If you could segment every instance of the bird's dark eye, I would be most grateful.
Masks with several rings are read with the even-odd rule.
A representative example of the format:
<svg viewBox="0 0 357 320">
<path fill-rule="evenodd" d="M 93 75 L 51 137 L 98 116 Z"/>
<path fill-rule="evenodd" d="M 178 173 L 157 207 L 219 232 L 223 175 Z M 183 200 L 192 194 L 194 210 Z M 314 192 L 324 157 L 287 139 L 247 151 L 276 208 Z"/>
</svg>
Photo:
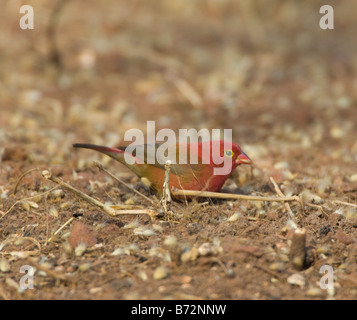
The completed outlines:
<svg viewBox="0 0 357 320">
<path fill-rule="evenodd" d="M 232 150 L 225 150 L 225 156 L 229 157 L 233 157 L 234 154 Z"/>
</svg>

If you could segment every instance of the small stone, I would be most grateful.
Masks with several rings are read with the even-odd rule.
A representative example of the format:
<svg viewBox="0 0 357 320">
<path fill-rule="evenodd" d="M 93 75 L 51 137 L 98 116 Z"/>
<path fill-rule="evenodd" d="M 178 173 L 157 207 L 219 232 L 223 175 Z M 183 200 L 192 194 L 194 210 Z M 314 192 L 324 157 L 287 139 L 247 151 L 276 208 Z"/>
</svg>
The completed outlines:
<svg viewBox="0 0 357 320">
<path fill-rule="evenodd" d="M 271 270 L 276 271 L 280 271 L 280 272 L 285 270 L 285 263 L 281 262 L 274 262 L 276 263 L 272 263 L 269 267 Z"/>
<path fill-rule="evenodd" d="M 288 180 L 294 180 L 296 178 L 296 174 L 294 174 L 289 170 L 284 170 L 283 173 L 283 177 Z"/>
<path fill-rule="evenodd" d="M 87 245 L 86 244 L 82 242 L 83 243 L 81 243 L 77 246 L 76 247 L 74 253 L 75 251 L 75 256 L 79 257 L 83 255 L 85 252 L 87 248 Z"/>
<path fill-rule="evenodd" d="M 181 277 L 181 280 L 182 284 L 188 284 L 192 281 L 192 277 L 187 275 L 185 275 Z"/>
<path fill-rule="evenodd" d="M 159 268 L 158 266 L 154 272 L 153 278 L 156 280 L 158 280 L 166 278 L 168 275 L 168 271 L 167 267 L 163 266 L 159 266 Z"/>
<path fill-rule="evenodd" d="M 284 169 L 288 169 L 289 167 L 289 166 L 288 162 L 284 162 L 286 161 L 282 162 L 279 162 L 274 164 L 274 169 L 279 170 Z"/>
<path fill-rule="evenodd" d="M 125 201 L 125 205 L 134 205 L 135 203 L 134 199 L 132 198 L 130 198 Z"/>
<path fill-rule="evenodd" d="M 311 193 L 311 191 L 307 189 L 306 189 L 300 194 L 300 198 L 302 198 L 302 201 L 307 202 L 311 202 L 317 204 L 322 204 L 324 201 L 323 202 L 322 198 L 315 194 Z"/>
<path fill-rule="evenodd" d="M 51 206 L 49 210 L 49 215 L 53 217 L 54 218 L 58 218 L 59 214 L 57 210 L 54 206 Z"/>
<path fill-rule="evenodd" d="M 336 139 L 340 139 L 344 137 L 346 133 L 342 128 L 338 127 L 333 127 L 332 129 L 331 127 L 330 133 L 331 137 L 335 138 Z"/>
<path fill-rule="evenodd" d="M 324 293 L 320 288 L 313 287 L 309 289 L 305 292 L 305 294 L 306 296 L 311 297 L 324 297 L 325 294 Z"/>
<path fill-rule="evenodd" d="M 65 194 L 63 190 L 61 189 L 55 189 L 57 190 L 53 190 L 49 195 L 49 199 L 50 198 L 54 200 L 59 200 L 64 198 L 65 196 Z"/>
<path fill-rule="evenodd" d="M 4 259 L 1 259 L 0 262 L 0 272 L 1 272 L 5 273 L 10 271 L 11 269 L 10 262 L 9 264 L 8 260 Z"/>
<path fill-rule="evenodd" d="M 195 247 L 194 247 L 190 249 L 192 250 L 187 251 L 183 253 L 182 253 L 181 257 L 181 261 L 184 263 L 191 261 L 196 261 L 199 255 L 198 249 Z"/>
<path fill-rule="evenodd" d="M 306 280 L 304 276 L 302 274 L 298 273 L 295 273 L 293 274 L 287 278 L 287 281 L 289 284 L 298 286 L 302 288 L 306 285 Z"/>
<path fill-rule="evenodd" d="M 96 232 L 89 229 L 86 225 L 81 222 L 78 221 L 72 224 L 70 235 L 68 240 L 72 247 L 72 248 L 76 248 L 80 243 L 85 244 L 87 248 L 87 246 L 94 246 L 97 242 L 97 234 Z"/>
<path fill-rule="evenodd" d="M 89 263 L 85 263 L 81 264 L 78 268 L 78 270 L 81 272 L 85 272 L 89 271 L 89 270 L 91 266 L 91 264 Z"/>
<path fill-rule="evenodd" d="M 357 173 L 355 174 L 354 174 L 348 179 L 352 182 L 357 182 Z"/>
<path fill-rule="evenodd" d="M 122 248 L 120 247 L 116 249 L 109 255 L 114 256 L 118 256 L 126 254 L 126 251 Z"/>
<path fill-rule="evenodd" d="M 200 256 L 208 256 L 213 254 L 213 248 L 211 244 L 209 243 L 204 243 L 198 248 L 198 252 Z"/>
<path fill-rule="evenodd" d="M 170 236 L 164 240 L 164 245 L 167 247 L 176 247 L 177 245 L 177 238 L 174 236 Z"/>
<path fill-rule="evenodd" d="M 233 222 L 237 220 L 241 217 L 241 214 L 239 213 L 235 213 L 226 220 L 229 222 Z"/>
<path fill-rule="evenodd" d="M 341 231 L 337 231 L 335 235 L 335 239 L 336 239 L 340 242 L 346 245 L 348 245 L 354 242 L 353 241 L 348 235 L 345 234 L 345 233 Z"/>
<path fill-rule="evenodd" d="M 138 273 L 139 278 L 143 281 L 147 281 L 148 279 L 147 273 L 143 270 L 140 270 Z"/>
<path fill-rule="evenodd" d="M 90 294 L 96 294 L 102 291 L 103 289 L 100 287 L 93 287 L 95 288 L 91 288 L 89 291 Z"/>
</svg>

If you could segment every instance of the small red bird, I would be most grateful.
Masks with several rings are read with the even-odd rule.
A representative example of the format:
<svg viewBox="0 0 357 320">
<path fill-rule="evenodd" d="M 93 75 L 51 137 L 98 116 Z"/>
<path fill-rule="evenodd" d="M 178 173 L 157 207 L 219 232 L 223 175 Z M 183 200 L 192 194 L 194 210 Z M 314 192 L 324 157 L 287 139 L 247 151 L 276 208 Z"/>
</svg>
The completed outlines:
<svg viewBox="0 0 357 320">
<path fill-rule="evenodd" d="M 174 187 L 178 189 L 193 190 L 202 190 L 216 192 L 220 190 L 224 183 L 235 168 L 241 164 L 252 164 L 252 160 L 245 154 L 237 144 L 220 140 L 194 143 L 178 143 L 172 145 L 176 152 L 173 158 L 171 159 L 170 188 Z M 144 181 L 149 182 L 150 187 L 158 194 L 162 193 L 165 174 L 165 161 L 168 160 L 168 152 L 165 153 L 165 159 L 157 152 L 162 144 L 142 145 L 132 145 L 128 147 L 122 147 L 114 148 L 89 144 L 74 144 L 73 147 L 78 148 L 85 148 L 95 150 L 105 154 L 122 163 Z M 148 148 L 152 147 L 156 156 L 153 161 L 148 161 Z M 217 174 L 217 170 L 228 164 L 228 170 L 223 174 Z M 220 164 L 217 160 L 217 152 L 219 152 Z M 183 165 L 181 159 L 188 159 Z M 194 165 L 190 159 L 197 159 Z M 144 155 L 143 159 L 138 155 Z M 126 159 L 133 160 L 128 162 Z"/>
</svg>

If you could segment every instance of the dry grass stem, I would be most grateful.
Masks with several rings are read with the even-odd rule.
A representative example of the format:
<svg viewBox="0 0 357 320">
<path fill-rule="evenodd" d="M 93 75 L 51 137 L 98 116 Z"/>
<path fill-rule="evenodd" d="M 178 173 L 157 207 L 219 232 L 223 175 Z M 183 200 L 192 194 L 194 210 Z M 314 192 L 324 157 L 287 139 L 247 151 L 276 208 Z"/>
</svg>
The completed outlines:
<svg viewBox="0 0 357 320">
<path fill-rule="evenodd" d="M 39 197 L 41 197 L 46 194 L 51 192 L 57 188 L 58 187 L 54 187 L 42 193 L 38 194 L 35 195 L 27 198 L 21 199 L 17 201 L 4 213 L 3 214 L 0 218 L 1 221 L 17 204 L 18 204 L 24 201 Z M 1 210 L 0 212 L 1 214 Z"/>
<path fill-rule="evenodd" d="M 270 177 L 270 181 L 272 182 L 277 193 L 277 194 L 283 198 L 285 198 L 286 197 L 280 189 L 279 187 L 273 178 L 274 177 Z M 284 203 L 284 205 L 289 215 L 290 219 L 294 219 L 295 217 L 295 216 L 291 209 L 289 204 L 288 203 Z"/>
<path fill-rule="evenodd" d="M 298 196 L 284 197 L 285 198 L 279 197 L 268 197 L 254 196 L 235 194 L 226 193 L 212 192 L 205 191 L 187 190 L 180 190 L 173 188 L 171 191 L 172 196 L 205 197 L 211 198 L 230 199 L 245 200 L 262 201 L 283 202 L 292 201 L 296 201 L 300 202 L 300 198 Z"/>
<path fill-rule="evenodd" d="M 55 236 L 69 224 L 76 218 L 72 217 L 70 219 L 63 224 L 60 228 L 55 231 L 53 235 L 49 238 L 47 242 L 51 242 L 54 236 Z"/>
<path fill-rule="evenodd" d="M 109 206 L 107 206 L 101 202 L 91 197 L 79 190 L 66 183 L 60 179 L 51 175 L 51 173 L 47 170 L 42 172 L 43 177 L 51 181 L 60 185 L 76 195 L 90 204 L 99 208 L 106 214 L 112 218 L 119 216 L 117 215 L 136 214 L 145 214 L 149 215 L 151 219 L 158 214 L 155 211 L 146 209 L 142 210 L 138 209 L 128 210 L 116 210 Z"/>
<path fill-rule="evenodd" d="M 129 189 L 149 202 L 153 205 L 156 203 L 154 201 L 138 191 L 128 184 L 121 179 L 117 177 L 107 170 L 104 167 L 100 162 L 96 161 L 93 161 L 94 165 L 106 173 L 111 177 Z"/>
<path fill-rule="evenodd" d="M 39 171 L 39 169 L 37 168 L 33 168 L 29 170 L 22 174 L 15 185 L 13 194 L 15 195 L 17 193 L 17 189 L 19 184 L 21 181 L 25 176 L 33 171 Z"/>
<path fill-rule="evenodd" d="M 335 203 L 349 206 L 356 207 L 357 209 L 357 204 L 353 204 L 348 202 L 338 200 L 334 200 L 333 203 Z"/>
<path fill-rule="evenodd" d="M 174 83 L 176 87 L 179 91 L 192 105 L 195 108 L 201 109 L 203 106 L 202 98 L 201 97 L 189 83 L 183 79 L 178 78 L 174 82 Z"/>
<path fill-rule="evenodd" d="M 48 171 L 46 170 L 42 172 L 42 176 L 46 179 L 51 181 L 65 188 L 78 196 L 82 199 L 95 206 L 99 208 L 106 214 L 111 217 L 115 217 L 116 213 L 115 210 L 105 205 L 99 201 L 91 197 L 79 190 L 66 183 L 60 179 L 51 175 L 52 174 Z"/>
</svg>

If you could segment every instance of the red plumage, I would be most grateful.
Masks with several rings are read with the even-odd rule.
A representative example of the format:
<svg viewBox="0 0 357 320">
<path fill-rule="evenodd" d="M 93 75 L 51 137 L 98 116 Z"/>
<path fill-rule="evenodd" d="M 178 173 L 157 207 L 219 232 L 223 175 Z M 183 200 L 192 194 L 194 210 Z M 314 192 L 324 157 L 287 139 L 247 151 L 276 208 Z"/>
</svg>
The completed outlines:
<svg viewBox="0 0 357 320">
<path fill-rule="evenodd" d="M 220 190 L 224 183 L 235 168 L 241 164 L 252 164 L 251 160 L 241 149 L 237 144 L 221 140 L 194 143 L 178 143 L 175 145 L 154 144 L 150 145 L 132 145 L 128 147 L 123 147 L 113 148 L 89 144 L 74 144 L 73 147 L 90 149 L 98 151 L 111 157 L 125 165 L 139 177 L 145 179 L 150 182 L 150 186 L 156 193 L 161 194 L 164 182 L 165 170 L 164 166 L 166 160 L 171 160 L 170 187 L 176 187 L 177 189 L 196 190 L 202 190 L 216 192 Z M 150 160 L 149 153 L 150 147 L 155 157 Z M 170 150 L 175 152 L 170 154 Z"/>
</svg>

